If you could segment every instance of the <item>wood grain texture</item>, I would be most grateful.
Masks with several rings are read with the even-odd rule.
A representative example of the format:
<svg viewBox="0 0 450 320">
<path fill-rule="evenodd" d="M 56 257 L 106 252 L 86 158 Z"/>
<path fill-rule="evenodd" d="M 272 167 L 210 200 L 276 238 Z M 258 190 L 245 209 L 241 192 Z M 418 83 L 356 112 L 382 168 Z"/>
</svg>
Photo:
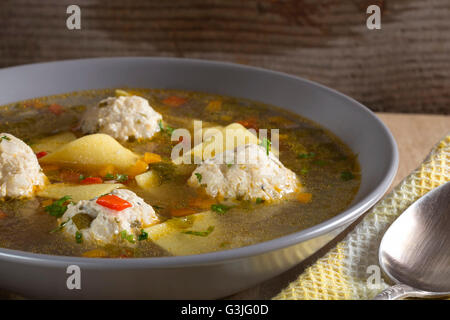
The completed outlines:
<svg viewBox="0 0 450 320">
<path fill-rule="evenodd" d="M 0 5 L 0 67 L 33 62 L 75 58 L 107 56 L 170 56 L 222 60 L 263 67 L 298 75 L 321 83 L 348 94 L 376 111 L 437 113 L 450 114 L 450 2 L 446 0 L 240 0 L 136 0 L 132 1 L 114 0 L 1 0 Z M 66 6 L 74 2 L 82 9 L 82 30 L 70 31 L 65 28 Z M 371 30 L 366 29 L 366 7 L 371 4 L 379 4 L 382 9 L 382 30 Z"/>
</svg>

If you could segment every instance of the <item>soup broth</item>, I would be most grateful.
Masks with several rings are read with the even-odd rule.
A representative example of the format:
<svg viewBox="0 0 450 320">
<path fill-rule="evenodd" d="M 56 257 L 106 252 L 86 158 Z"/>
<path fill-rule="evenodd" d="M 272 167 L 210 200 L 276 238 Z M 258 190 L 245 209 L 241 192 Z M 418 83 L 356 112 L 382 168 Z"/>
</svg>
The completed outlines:
<svg viewBox="0 0 450 320">
<path fill-rule="evenodd" d="M 44 211 L 49 200 L 38 196 L 27 199 L 7 199 L 0 202 L 0 247 L 39 253 L 70 256 L 133 257 L 152 257 L 211 252 L 230 249 L 258 243 L 293 233 L 311 227 L 335 216 L 349 206 L 358 190 L 360 182 L 360 171 L 356 155 L 332 133 L 305 118 L 271 105 L 239 98 L 190 91 L 147 89 L 128 89 L 129 93 L 146 98 L 154 109 L 162 115 L 167 128 L 186 128 L 192 132 L 192 120 L 197 119 L 203 121 L 203 127 L 222 126 L 237 122 L 249 128 L 279 129 L 279 160 L 289 169 L 296 173 L 306 193 L 311 194 L 311 199 L 286 199 L 274 202 L 240 200 L 227 208 L 226 212 L 210 212 L 212 219 L 204 233 L 188 233 L 193 222 L 192 216 L 173 217 L 174 210 L 192 207 L 192 203 L 198 196 L 198 191 L 186 183 L 197 165 L 193 164 L 174 165 L 171 159 L 171 151 L 175 144 L 167 130 L 163 130 L 150 139 L 121 142 L 123 146 L 139 154 L 150 152 L 161 156 L 162 162 L 150 163 L 149 168 L 158 174 L 161 184 L 147 190 L 140 188 L 132 178 L 126 182 L 126 187 L 137 194 L 153 207 L 162 220 L 171 221 L 179 230 L 180 237 L 185 237 L 186 248 L 173 251 L 149 238 L 131 245 L 120 244 L 96 245 L 86 242 L 78 243 L 57 230 L 58 226 L 57 219 Z M 103 99 L 115 95 L 114 89 L 86 91 L 34 99 L 0 107 L 0 132 L 11 133 L 31 146 L 41 138 L 67 131 L 82 136 L 78 126 L 83 112 Z M 87 174 L 79 170 L 61 167 L 41 166 L 51 183 L 71 181 L 72 178 Z M 174 106 L 169 97 L 176 97 L 183 102 L 181 106 Z M 208 211 L 196 208 L 197 212 Z"/>
</svg>

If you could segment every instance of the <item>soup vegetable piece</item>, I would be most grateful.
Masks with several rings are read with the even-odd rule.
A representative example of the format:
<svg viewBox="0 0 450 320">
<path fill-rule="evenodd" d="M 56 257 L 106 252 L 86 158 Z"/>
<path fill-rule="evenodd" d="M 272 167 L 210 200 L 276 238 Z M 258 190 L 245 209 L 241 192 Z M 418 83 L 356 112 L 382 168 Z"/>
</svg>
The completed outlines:
<svg viewBox="0 0 450 320">
<path fill-rule="evenodd" d="M 123 189 L 117 189 L 108 194 L 89 200 L 83 200 L 73 204 L 68 204 L 67 210 L 58 221 L 63 232 L 75 241 L 79 241 L 96 242 L 102 245 L 118 242 L 122 242 L 128 245 L 135 244 L 141 234 L 141 230 L 159 222 L 159 219 L 151 206 L 147 204 L 144 200 L 131 191 Z"/>
<path fill-rule="evenodd" d="M 334 135 L 316 124 L 297 115 L 270 105 L 244 99 L 190 91 L 149 89 L 131 89 L 126 92 L 112 89 L 79 92 L 33 99 L 0 107 L 0 154 L 0 247 L 56 255 L 111 258 L 150 257 L 197 254 L 231 249 L 263 242 L 311 227 L 335 216 L 349 206 L 358 190 L 360 181 L 360 171 L 356 155 Z M 197 159 L 196 164 L 185 164 L 175 161 L 182 155 L 171 153 L 182 145 L 188 159 Z M 279 150 L 271 149 L 271 129 L 279 129 Z M 191 139 L 177 138 L 172 141 L 172 133 L 179 127 L 190 133 Z M 227 135 L 231 132 L 239 136 L 237 145 L 229 145 Z M 268 129 L 267 138 L 258 138 L 258 129 Z M 242 156 L 255 162 L 242 163 Z M 203 141 L 192 139 L 198 132 Z M 202 120 L 202 131 L 195 125 Z"/>
<path fill-rule="evenodd" d="M 223 199 L 264 200 L 281 200 L 284 196 L 300 190 L 300 184 L 295 173 L 288 169 L 270 152 L 265 147 L 254 144 L 248 144 L 237 147 L 235 150 L 229 150 L 210 159 L 205 160 L 193 173 L 188 182 L 192 186 L 196 188 L 204 188 L 206 193 L 212 197 L 217 197 Z M 228 163 L 227 159 L 233 159 Z"/>
<path fill-rule="evenodd" d="M 159 123 L 163 117 L 151 107 L 146 99 L 136 96 L 120 96 L 118 97 L 110 97 L 99 102 L 97 106 L 90 108 L 84 113 L 81 124 L 81 130 L 85 133 L 101 132 L 110 135 L 116 139 L 121 141 L 125 141 L 132 138 L 137 139 L 147 139 L 152 137 L 156 132 L 160 131 Z"/>
<path fill-rule="evenodd" d="M 30 147 L 21 140 L 10 134 L 6 133 L 0 133 L 0 198 L 11 198 L 30 197 L 41 187 L 46 183 L 46 178 L 41 169 L 36 156 Z"/>
</svg>

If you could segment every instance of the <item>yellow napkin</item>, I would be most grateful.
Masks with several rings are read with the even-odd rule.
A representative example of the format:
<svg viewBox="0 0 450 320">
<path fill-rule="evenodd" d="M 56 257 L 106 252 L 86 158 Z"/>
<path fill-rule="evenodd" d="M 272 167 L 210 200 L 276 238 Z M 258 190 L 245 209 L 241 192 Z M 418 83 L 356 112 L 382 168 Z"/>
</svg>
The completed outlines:
<svg viewBox="0 0 450 320">
<path fill-rule="evenodd" d="M 378 250 L 381 239 L 390 224 L 407 208 L 415 201 L 434 188 L 450 180 L 450 135 L 447 135 L 441 142 L 436 145 L 420 167 L 403 180 L 399 185 L 382 200 L 376 204 L 361 222 L 333 249 L 306 270 L 300 276 L 277 295 L 273 299 L 370 299 L 388 286 L 386 279 L 377 282 L 378 262 Z"/>
</svg>

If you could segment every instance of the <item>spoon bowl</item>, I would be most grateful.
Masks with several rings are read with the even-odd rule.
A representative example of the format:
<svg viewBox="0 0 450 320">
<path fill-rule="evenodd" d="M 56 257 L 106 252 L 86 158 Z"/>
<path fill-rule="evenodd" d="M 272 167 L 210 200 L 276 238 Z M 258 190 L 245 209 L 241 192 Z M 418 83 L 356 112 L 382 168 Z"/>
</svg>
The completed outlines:
<svg viewBox="0 0 450 320">
<path fill-rule="evenodd" d="M 374 299 L 396 299 L 408 297 L 434 297 L 450 295 L 450 182 L 447 182 L 424 196 L 411 205 L 388 229 L 382 239 L 379 250 L 379 263 L 384 272 L 397 284 L 387 289 Z"/>
</svg>

